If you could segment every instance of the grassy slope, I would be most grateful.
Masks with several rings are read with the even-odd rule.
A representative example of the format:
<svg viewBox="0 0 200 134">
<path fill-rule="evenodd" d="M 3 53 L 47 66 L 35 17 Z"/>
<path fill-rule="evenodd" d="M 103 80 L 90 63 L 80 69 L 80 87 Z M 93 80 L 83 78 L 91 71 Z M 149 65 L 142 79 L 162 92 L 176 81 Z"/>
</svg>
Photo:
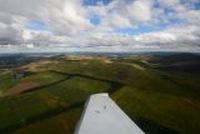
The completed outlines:
<svg viewBox="0 0 200 134">
<path fill-rule="evenodd" d="M 194 74 L 188 78 L 188 74 L 172 74 L 164 72 L 160 72 L 153 69 L 140 63 L 133 61 L 127 64 L 117 61 L 111 64 L 109 64 L 99 60 L 85 60 L 78 62 L 74 62 L 62 63 L 50 66 L 51 69 L 67 73 L 76 74 L 82 74 L 93 77 L 117 81 L 126 85 L 112 95 L 113 99 L 123 108 L 125 112 L 145 130 L 150 133 L 171 133 L 175 132 L 186 133 L 199 133 L 200 123 L 199 124 L 200 117 L 198 113 L 200 112 L 199 96 L 198 92 L 194 92 L 198 89 L 199 76 Z M 92 80 L 80 77 L 75 77 L 61 83 L 33 92 L 22 95 L 13 100 L 0 101 L 2 110 L 0 113 L 0 117 L 4 118 L 0 124 L 0 128 L 7 125 L 2 122 L 14 123 L 16 121 L 26 125 L 24 118 L 28 119 L 34 115 L 39 115 L 48 111 L 53 111 L 55 115 L 51 113 L 49 117 L 42 118 L 42 122 L 33 121 L 30 125 L 19 130 L 17 133 L 31 133 L 29 132 L 37 133 L 42 130 L 45 134 L 51 130 L 51 132 L 57 131 L 63 133 L 58 130 L 66 130 L 66 133 L 73 133 L 74 123 L 80 115 L 81 106 L 77 105 L 80 102 L 84 102 L 90 94 L 105 91 L 109 88 L 110 84 L 94 80 Z M 38 80 L 38 82 L 45 83 L 39 73 L 38 76 L 29 80 Z M 156 126 L 155 131 L 147 130 L 149 124 L 152 128 Z M 13 111 L 9 111 L 9 109 L 15 109 L 17 114 L 12 115 Z M 72 110 L 64 109 L 70 107 L 73 103 L 76 107 L 69 108 Z M 65 108 L 60 111 L 56 111 L 54 110 L 60 108 Z M 147 127 L 140 122 L 146 122 Z M 52 129 L 45 129 L 49 127 Z"/>
<path fill-rule="evenodd" d="M 12 75 L 10 74 L 6 74 L 0 77 L 0 96 L 2 96 L 5 91 L 10 88 L 16 84 L 17 84 L 18 81 L 14 80 Z"/>
<path fill-rule="evenodd" d="M 164 74 L 150 68 L 146 68 L 146 70 L 141 70 L 127 65 L 123 65 L 119 63 L 110 64 L 106 64 L 99 62 L 95 62 L 91 63 L 86 61 L 87 64 L 80 66 L 76 71 L 76 65 L 73 67 L 69 67 L 64 71 L 71 72 L 80 72 L 86 74 L 105 78 L 120 81 L 124 83 L 128 86 L 128 92 L 127 89 L 122 89 L 114 94 L 113 97 L 120 105 L 131 116 L 137 118 L 146 118 L 162 125 L 170 128 L 175 131 L 183 133 L 187 133 L 191 132 L 195 133 L 199 133 L 200 122 L 198 123 L 200 118 L 199 114 L 199 102 L 198 93 L 193 91 L 199 86 L 195 81 L 199 81 L 199 75 L 192 75 L 188 80 L 188 74 L 182 74 L 182 76 L 179 74 L 175 74 L 167 79 L 162 78 L 160 74 Z M 175 80 L 182 84 L 174 83 L 174 79 Z M 136 96 L 140 98 L 139 100 L 134 98 Z M 71 64 L 65 66 L 73 66 Z M 79 63 L 72 63 L 75 64 L 81 64 Z M 185 86 L 186 83 L 189 86 Z M 137 113 L 141 113 L 138 116 Z M 97 69 L 97 71 L 92 69 Z M 140 112 L 145 111 L 147 112 Z M 187 81 L 187 83 L 184 82 Z"/>
<path fill-rule="evenodd" d="M 199 133 L 200 131 L 198 129 L 200 126 L 199 121 L 200 117 L 198 108 L 192 105 L 188 102 L 186 98 L 182 97 L 179 97 L 162 93 L 151 91 L 147 91 L 126 87 L 117 92 L 112 96 L 121 107 L 137 122 L 137 120 L 140 121 L 140 119 L 145 119 L 157 123 L 161 126 L 169 127 L 171 131 L 172 130 L 187 134 L 188 133 Z M 148 129 L 147 128 L 143 128 L 144 130 Z M 160 133 L 159 131 L 156 133 Z"/>
<path fill-rule="evenodd" d="M 40 71 L 42 72 L 38 72 L 35 74 L 24 78 L 22 81 L 29 81 L 37 83 L 41 86 L 43 85 L 50 84 L 50 83 L 58 81 L 66 77 L 61 75 L 60 75 L 47 71 Z"/>
<path fill-rule="evenodd" d="M 75 129 L 74 126 L 78 123 L 76 122 L 80 119 L 81 109 L 82 108 L 76 108 L 66 112 L 65 112 L 56 116 L 50 118 L 30 125 L 25 128 L 20 129 L 20 130 L 14 133 L 19 134 L 27 134 L 25 133 L 34 134 L 42 133 L 45 134 L 71 134 L 74 130 Z"/>
<path fill-rule="evenodd" d="M 56 84 L 49 87 L 44 87 L 40 89 L 33 92 L 31 92 L 12 98 L 1 98 L 0 103 L 0 109 L 2 109 L 0 112 L 0 130 L 6 130 L 3 128 L 7 128 L 7 130 L 11 130 L 16 127 L 17 128 L 19 127 L 30 123 L 39 120 L 40 116 L 42 117 L 40 118 L 48 118 L 48 113 L 50 118 L 52 116 L 55 114 L 63 111 L 64 113 L 65 108 L 69 107 L 72 105 L 80 102 L 83 103 L 87 97 L 91 94 L 96 92 L 100 92 L 106 90 L 110 85 L 98 81 L 79 78 L 77 77 L 78 78 L 73 78 L 65 81 L 61 83 Z M 55 73 L 51 78 L 51 74 L 41 73 L 41 78 L 39 74 L 37 74 L 38 78 L 35 76 L 30 77 L 25 79 L 29 81 L 37 81 L 41 83 L 46 84 L 50 81 L 54 79 L 55 82 L 55 80 L 59 80 L 61 76 L 56 77 Z M 44 79 L 48 76 L 48 81 Z"/>
</svg>

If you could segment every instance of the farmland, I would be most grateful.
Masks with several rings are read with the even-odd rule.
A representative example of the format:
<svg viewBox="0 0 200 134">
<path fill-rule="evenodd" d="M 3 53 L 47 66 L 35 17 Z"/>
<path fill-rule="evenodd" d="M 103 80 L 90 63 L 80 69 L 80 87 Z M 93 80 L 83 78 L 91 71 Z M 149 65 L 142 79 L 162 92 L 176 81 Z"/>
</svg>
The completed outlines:
<svg viewBox="0 0 200 134">
<path fill-rule="evenodd" d="M 177 133 L 186 134 L 191 133 L 196 134 L 200 133 L 200 96 L 200 74 L 198 69 L 200 66 L 200 56 L 197 54 L 186 54 L 182 53 L 174 54 L 169 53 L 164 55 L 150 53 L 152 54 L 121 54 L 117 55 L 99 54 L 80 54 L 76 55 L 66 54 L 44 58 L 32 58 L 19 59 L 23 63 L 16 66 L 14 61 L 5 62 L 1 61 L 1 63 L 12 65 L 13 66 L 8 68 L 4 67 L 5 72 L 1 70 L 0 75 L 0 133 L 32 134 L 39 133 L 47 133 L 72 134 L 79 119 L 85 102 L 90 95 L 95 93 L 108 92 L 113 99 L 147 134 L 164 134 Z M 15 78 L 16 74 L 24 74 L 18 79 Z"/>
</svg>

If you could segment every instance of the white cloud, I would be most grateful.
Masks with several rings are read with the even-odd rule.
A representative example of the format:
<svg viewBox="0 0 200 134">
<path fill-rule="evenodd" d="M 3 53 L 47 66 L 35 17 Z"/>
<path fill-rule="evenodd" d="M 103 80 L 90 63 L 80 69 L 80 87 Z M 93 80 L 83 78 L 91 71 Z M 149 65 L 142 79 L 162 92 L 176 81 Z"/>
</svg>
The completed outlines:
<svg viewBox="0 0 200 134">
<path fill-rule="evenodd" d="M 96 6 L 83 6 L 82 1 L 80 0 L 0 0 L 0 52 L 7 50 L 14 49 L 18 52 L 22 47 L 24 51 L 39 50 L 44 50 L 48 51 L 48 49 L 61 51 L 68 50 L 85 50 L 124 51 L 154 50 L 160 50 L 164 49 L 169 50 L 186 50 L 190 51 L 195 50 L 199 51 L 200 33 L 200 10 L 193 9 L 193 3 L 200 1 L 196 0 L 192 0 L 182 3 L 178 0 L 158 0 L 157 7 L 155 5 L 156 0 L 136 0 L 132 1 L 128 0 L 114 0 L 108 5 L 99 4 Z M 170 26 L 165 28 L 161 31 L 156 31 L 148 33 L 143 33 L 139 35 L 130 35 L 126 33 L 117 34 L 112 32 L 117 29 L 130 28 L 136 28 L 142 25 L 155 27 L 168 22 Z M 33 21 L 38 21 L 44 23 L 46 30 L 31 29 L 26 26 Z M 100 16 L 101 22 L 99 25 L 95 25 L 90 22 L 90 17 L 94 15 Z M 182 22 L 179 24 L 178 20 Z"/>
<path fill-rule="evenodd" d="M 129 16 L 133 21 L 146 22 L 151 20 L 152 16 L 152 8 L 151 10 L 152 3 L 149 1 L 141 0 L 137 0 L 133 2 L 129 5 L 127 5 L 127 12 Z"/>
</svg>

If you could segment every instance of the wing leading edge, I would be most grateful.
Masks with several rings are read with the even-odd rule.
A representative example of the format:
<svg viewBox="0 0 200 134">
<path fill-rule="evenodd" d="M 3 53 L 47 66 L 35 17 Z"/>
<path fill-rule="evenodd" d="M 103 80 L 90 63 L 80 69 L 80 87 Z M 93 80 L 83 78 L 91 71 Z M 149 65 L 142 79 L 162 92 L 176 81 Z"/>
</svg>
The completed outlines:
<svg viewBox="0 0 200 134">
<path fill-rule="evenodd" d="M 101 93 L 103 94 L 99 94 L 91 95 L 87 102 L 85 106 L 85 109 L 83 113 L 80 121 L 76 129 L 75 134 L 145 134 L 117 105 L 108 95 L 107 93 Z"/>
</svg>

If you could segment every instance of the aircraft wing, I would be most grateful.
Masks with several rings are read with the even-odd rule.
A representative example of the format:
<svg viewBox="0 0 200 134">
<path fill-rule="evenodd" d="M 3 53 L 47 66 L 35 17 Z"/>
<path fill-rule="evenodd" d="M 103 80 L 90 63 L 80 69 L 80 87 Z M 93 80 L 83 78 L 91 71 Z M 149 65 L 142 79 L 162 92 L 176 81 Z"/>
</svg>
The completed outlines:
<svg viewBox="0 0 200 134">
<path fill-rule="evenodd" d="M 80 121 L 77 126 L 75 133 L 76 134 L 144 134 L 144 132 L 128 117 L 106 93 L 102 93 L 104 94 L 99 94 L 91 95 L 87 102 L 85 106 L 85 109 L 83 113 Z"/>
</svg>

